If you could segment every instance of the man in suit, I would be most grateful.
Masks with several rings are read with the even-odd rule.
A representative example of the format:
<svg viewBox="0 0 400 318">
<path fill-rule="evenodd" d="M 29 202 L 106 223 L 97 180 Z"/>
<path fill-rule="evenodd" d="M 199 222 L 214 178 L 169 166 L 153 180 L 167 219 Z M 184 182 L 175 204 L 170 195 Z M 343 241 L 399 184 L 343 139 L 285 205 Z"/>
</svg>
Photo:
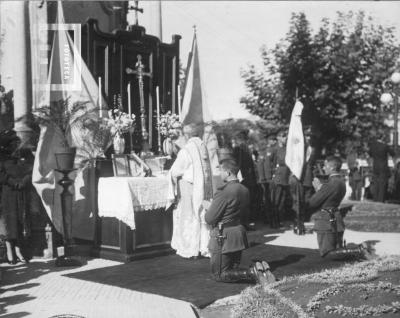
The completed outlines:
<svg viewBox="0 0 400 318">
<path fill-rule="evenodd" d="M 291 198 L 289 182 L 290 171 L 285 162 L 286 152 L 286 144 L 287 136 L 286 131 L 280 131 L 277 135 L 277 145 L 274 151 L 275 151 L 276 163 L 275 173 L 272 179 L 272 194 L 273 216 L 273 227 L 279 227 L 283 221 L 290 217 L 291 207 Z"/>
<path fill-rule="evenodd" d="M 327 182 L 323 184 L 316 177 L 313 182 L 316 192 L 308 202 L 308 208 L 316 212 L 310 217 L 314 222 L 314 229 L 317 233 L 317 238 L 319 250 L 321 257 L 342 258 L 350 255 L 357 256 L 361 256 L 370 257 L 370 251 L 367 246 L 363 245 L 349 247 L 343 246 L 343 236 L 345 228 L 343 218 L 338 208 L 346 193 L 346 185 L 340 173 L 342 163 L 340 158 L 335 156 L 330 156 L 325 160 L 324 167 L 325 172 L 329 177 Z"/>
<path fill-rule="evenodd" d="M 229 282 L 248 281 L 253 282 L 260 281 L 262 278 L 272 280 L 273 275 L 269 271 L 269 265 L 265 262 L 256 262 L 254 267 L 247 269 L 239 269 L 241 259 L 242 251 L 248 247 L 248 243 L 246 231 L 240 220 L 248 213 L 249 207 L 249 190 L 238 181 L 237 176 L 239 169 L 235 161 L 231 160 L 223 160 L 220 164 L 220 175 L 225 184 L 221 187 L 210 204 L 206 201 L 202 202 L 206 209 L 205 220 L 212 228 L 210 241 L 208 246 L 211 256 L 210 261 L 212 274 L 215 280 L 223 282 Z"/>
<path fill-rule="evenodd" d="M 379 130 L 380 131 L 373 130 L 371 133 L 372 139 L 368 146 L 369 146 L 369 154 L 373 161 L 372 191 L 373 201 L 384 202 L 386 197 L 387 188 L 388 184 L 388 180 L 390 176 L 390 171 L 388 165 L 388 155 L 394 157 L 394 150 L 383 141 L 384 137 L 383 131 Z"/>
<path fill-rule="evenodd" d="M 249 222 L 254 222 L 256 218 L 257 206 L 256 194 L 257 188 L 257 183 L 254 162 L 250 150 L 248 146 L 248 131 L 240 131 L 236 136 L 235 140 L 236 144 L 233 148 L 233 155 L 238 165 L 243 179 L 241 182 L 249 191 L 250 195 L 250 210 L 246 220 L 243 220 L 244 225 L 248 228 Z"/>
</svg>

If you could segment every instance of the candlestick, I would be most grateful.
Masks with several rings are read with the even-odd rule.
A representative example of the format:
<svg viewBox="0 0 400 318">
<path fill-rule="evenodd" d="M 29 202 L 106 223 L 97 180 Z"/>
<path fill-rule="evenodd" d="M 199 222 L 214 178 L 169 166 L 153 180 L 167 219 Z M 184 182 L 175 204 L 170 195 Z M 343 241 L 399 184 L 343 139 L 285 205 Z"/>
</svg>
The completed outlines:
<svg viewBox="0 0 400 318">
<path fill-rule="evenodd" d="M 179 96 L 177 96 L 178 102 L 178 111 L 179 119 L 182 120 L 181 115 L 181 98 L 180 85 L 178 85 L 177 95 Z"/>
<path fill-rule="evenodd" d="M 129 117 L 131 118 L 132 111 L 131 110 L 131 83 L 129 82 L 127 86 L 128 98 L 128 109 Z"/>
<path fill-rule="evenodd" d="M 99 106 L 99 116 L 101 119 L 102 115 L 102 90 L 101 77 L 98 77 L 98 86 L 99 92 L 98 90 Z"/>
<path fill-rule="evenodd" d="M 156 90 L 156 97 L 157 109 L 157 113 L 158 123 L 159 125 L 160 113 L 160 108 L 159 93 L 159 88 L 157 85 Z"/>
<path fill-rule="evenodd" d="M 159 92 L 159 88 L 157 85 L 156 90 L 156 94 L 157 112 L 157 116 L 158 134 L 158 151 L 160 154 L 162 150 L 161 145 L 161 141 L 160 124 L 160 107 Z"/>
</svg>

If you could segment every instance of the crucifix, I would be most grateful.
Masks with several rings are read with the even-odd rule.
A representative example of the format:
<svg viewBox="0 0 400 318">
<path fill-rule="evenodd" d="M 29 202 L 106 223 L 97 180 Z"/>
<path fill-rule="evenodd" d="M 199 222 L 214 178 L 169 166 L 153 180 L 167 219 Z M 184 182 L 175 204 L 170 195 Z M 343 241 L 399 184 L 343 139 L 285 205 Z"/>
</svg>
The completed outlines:
<svg viewBox="0 0 400 318">
<path fill-rule="evenodd" d="M 142 62 L 142 57 L 139 53 L 137 56 L 137 61 L 135 65 L 135 69 L 132 69 L 128 67 L 125 70 L 128 75 L 132 74 L 136 74 L 136 76 L 138 80 L 139 87 L 140 105 L 141 121 L 142 137 L 145 137 L 148 133 L 146 129 L 146 112 L 144 100 L 144 88 L 143 77 L 146 76 L 152 77 L 152 73 L 150 72 L 144 72 L 144 65 Z"/>
<path fill-rule="evenodd" d="M 127 9 L 132 10 L 136 11 L 135 12 L 135 25 L 138 25 L 138 12 L 143 13 L 143 8 L 139 8 L 138 4 L 139 2 L 140 1 L 135 1 L 135 6 L 131 6 Z"/>
</svg>

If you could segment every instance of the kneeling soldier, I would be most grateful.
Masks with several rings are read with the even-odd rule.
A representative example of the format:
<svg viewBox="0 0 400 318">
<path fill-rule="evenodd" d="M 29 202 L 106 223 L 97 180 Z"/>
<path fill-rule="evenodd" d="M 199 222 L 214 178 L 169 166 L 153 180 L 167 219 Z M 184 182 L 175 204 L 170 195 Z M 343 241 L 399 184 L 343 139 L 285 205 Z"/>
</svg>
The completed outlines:
<svg viewBox="0 0 400 318">
<path fill-rule="evenodd" d="M 317 233 L 317 237 L 319 250 L 322 257 L 341 258 L 348 256 L 357 256 L 369 258 L 371 254 L 369 247 L 363 244 L 350 248 L 343 245 L 343 234 L 345 228 L 343 218 L 338 208 L 346 193 L 346 185 L 340 173 L 342 163 L 340 158 L 333 156 L 326 158 L 324 165 L 325 172 L 329 177 L 328 181 L 322 185 L 318 179 L 314 179 L 313 184 L 315 188 L 316 192 L 308 201 L 308 208 L 316 212 L 310 217 L 314 222 L 314 229 Z"/>
<path fill-rule="evenodd" d="M 248 244 L 246 230 L 239 220 L 244 219 L 249 212 L 249 190 L 238 181 L 237 176 L 239 169 L 235 161 L 231 160 L 223 160 L 220 164 L 221 177 L 225 184 L 217 192 L 212 202 L 204 201 L 203 204 L 206 209 L 205 220 L 212 228 L 210 241 L 208 246 L 211 254 L 211 270 L 215 280 L 223 282 L 235 282 L 242 281 L 268 283 L 275 280 L 266 262 L 258 262 L 252 267 L 248 269 L 243 269 L 239 268 L 242 252 L 244 249 L 248 248 Z"/>
</svg>

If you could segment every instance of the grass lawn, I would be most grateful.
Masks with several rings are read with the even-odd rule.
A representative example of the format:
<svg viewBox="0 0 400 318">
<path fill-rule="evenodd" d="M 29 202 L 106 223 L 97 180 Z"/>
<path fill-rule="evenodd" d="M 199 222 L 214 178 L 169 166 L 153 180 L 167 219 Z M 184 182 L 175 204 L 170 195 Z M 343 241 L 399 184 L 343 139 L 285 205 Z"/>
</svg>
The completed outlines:
<svg viewBox="0 0 400 318">
<path fill-rule="evenodd" d="M 231 317 L 238 318 L 286 318 L 307 317 L 330 318 L 347 316 L 352 317 L 364 317 L 369 316 L 391 318 L 400 316 L 400 256 L 388 256 L 369 261 L 347 264 L 339 268 L 326 270 L 318 273 L 287 277 L 280 281 L 264 288 L 259 285 L 245 289 L 236 303 L 231 309 Z"/>
<path fill-rule="evenodd" d="M 349 201 L 345 203 L 354 204 L 353 210 L 348 213 L 345 219 L 346 228 L 357 231 L 374 232 L 387 232 L 400 233 L 400 205 L 383 203 L 368 201 Z"/>
</svg>

